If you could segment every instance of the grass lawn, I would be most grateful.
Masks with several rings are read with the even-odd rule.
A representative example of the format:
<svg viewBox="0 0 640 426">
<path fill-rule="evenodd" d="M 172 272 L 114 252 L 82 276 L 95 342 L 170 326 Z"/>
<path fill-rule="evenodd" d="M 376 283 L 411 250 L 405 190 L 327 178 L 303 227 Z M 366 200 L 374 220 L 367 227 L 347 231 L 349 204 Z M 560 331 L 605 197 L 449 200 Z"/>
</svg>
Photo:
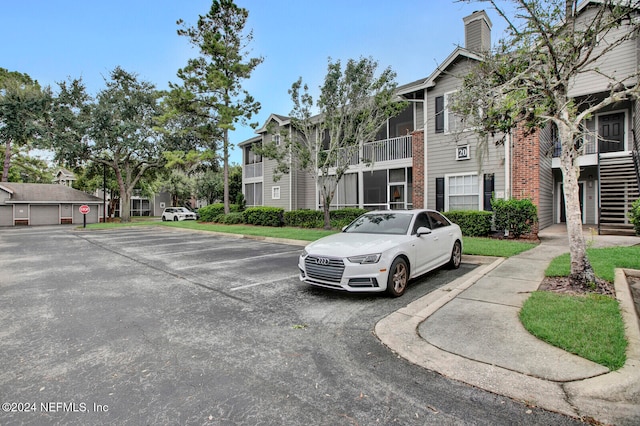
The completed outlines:
<svg viewBox="0 0 640 426">
<path fill-rule="evenodd" d="M 136 219 L 129 223 L 101 223 L 86 225 L 91 229 L 105 229 L 129 226 L 164 226 L 225 233 L 309 241 L 314 241 L 328 235 L 339 232 L 338 230 L 330 230 L 287 227 L 265 227 L 246 225 L 227 225 L 208 223 L 203 223 L 195 221 L 163 222 L 156 220 Z M 499 240 L 487 238 L 471 237 L 463 237 L 463 254 L 503 257 L 509 257 L 528 250 L 536 246 L 536 243 L 531 243 L 508 240 Z"/>
<path fill-rule="evenodd" d="M 624 332 L 624 324 L 617 300 L 611 297 L 593 294 L 582 296 L 574 296 L 543 292 L 534 292 L 524 305 L 520 313 L 521 320 L 525 328 L 534 335 L 547 342 L 614 370 L 623 366 L 626 360 L 626 352 L 627 343 Z M 601 278 L 613 283 L 615 268 L 640 269 L 640 246 L 588 249 L 587 253 L 596 275 Z M 568 276 L 570 272 L 570 255 L 566 254 L 553 259 L 546 271 L 546 276 Z"/>
<path fill-rule="evenodd" d="M 501 257 L 510 257 L 531 249 L 537 245 L 537 243 L 533 243 L 510 240 L 503 240 L 487 238 L 473 237 L 463 237 L 463 254 L 472 255 L 492 256 Z"/>
<path fill-rule="evenodd" d="M 255 236 L 289 239 L 307 241 L 313 241 L 325 236 L 338 232 L 337 230 L 310 229 L 303 228 L 283 227 L 263 227 L 247 225 L 228 225 L 208 223 L 193 221 L 166 222 L 149 220 L 133 221 L 129 223 L 100 223 L 88 225 L 87 228 L 96 229 L 105 229 L 129 226 L 160 226 L 191 229 L 195 230 Z"/>
</svg>

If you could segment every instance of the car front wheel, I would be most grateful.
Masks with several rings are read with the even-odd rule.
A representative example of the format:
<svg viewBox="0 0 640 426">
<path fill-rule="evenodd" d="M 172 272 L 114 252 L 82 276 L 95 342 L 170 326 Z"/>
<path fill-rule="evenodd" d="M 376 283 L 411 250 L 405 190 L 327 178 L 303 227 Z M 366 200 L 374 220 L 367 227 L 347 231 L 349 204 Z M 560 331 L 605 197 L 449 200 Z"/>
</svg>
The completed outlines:
<svg viewBox="0 0 640 426">
<path fill-rule="evenodd" d="M 406 261 L 400 257 L 394 260 L 389 271 L 387 286 L 387 293 L 393 297 L 400 297 L 405 291 L 408 280 L 408 267 Z"/>
<path fill-rule="evenodd" d="M 163 215 L 162 218 L 163 223 L 165 221 L 167 221 L 166 217 Z"/>
<path fill-rule="evenodd" d="M 460 267 L 462 254 L 461 244 L 460 241 L 456 241 L 454 244 L 451 255 L 448 265 L 450 268 L 457 269 Z"/>
</svg>

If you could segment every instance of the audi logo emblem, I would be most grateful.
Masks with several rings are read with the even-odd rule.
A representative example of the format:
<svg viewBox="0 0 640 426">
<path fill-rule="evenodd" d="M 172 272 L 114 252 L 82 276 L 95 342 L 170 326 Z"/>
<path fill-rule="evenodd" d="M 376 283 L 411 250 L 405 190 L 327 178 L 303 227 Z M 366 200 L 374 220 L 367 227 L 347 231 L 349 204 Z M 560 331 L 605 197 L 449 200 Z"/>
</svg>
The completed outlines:
<svg viewBox="0 0 640 426">
<path fill-rule="evenodd" d="M 330 264 L 330 259 L 326 258 L 317 258 L 316 257 L 315 262 L 317 265 L 321 265 L 325 266 Z"/>
</svg>

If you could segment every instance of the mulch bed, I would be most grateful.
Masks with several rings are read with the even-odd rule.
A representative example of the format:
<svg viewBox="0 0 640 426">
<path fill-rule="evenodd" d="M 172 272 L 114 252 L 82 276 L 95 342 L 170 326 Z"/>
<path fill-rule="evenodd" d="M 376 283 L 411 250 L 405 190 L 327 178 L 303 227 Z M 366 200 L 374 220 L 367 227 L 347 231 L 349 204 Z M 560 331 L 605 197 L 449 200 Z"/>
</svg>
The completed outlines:
<svg viewBox="0 0 640 426">
<path fill-rule="evenodd" d="M 597 283 L 596 288 L 591 288 L 573 285 L 568 277 L 546 277 L 539 286 L 539 290 L 544 291 L 549 291 L 562 294 L 581 295 L 589 293 L 596 293 L 611 296 L 615 296 L 615 290 L 613 284 L 601 279 L 596 279 Z"/>
</svg>

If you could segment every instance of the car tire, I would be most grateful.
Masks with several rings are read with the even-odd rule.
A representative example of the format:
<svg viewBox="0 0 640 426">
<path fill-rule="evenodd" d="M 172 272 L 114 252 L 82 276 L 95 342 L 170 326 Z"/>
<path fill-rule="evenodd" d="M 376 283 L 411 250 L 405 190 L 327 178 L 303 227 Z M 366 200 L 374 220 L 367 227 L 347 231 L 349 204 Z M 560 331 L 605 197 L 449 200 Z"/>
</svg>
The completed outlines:
<svg viewBox="0 0 640 426">
<path fill-rule="evenodd" d="M 161 219 L 162 219 L 163 222 L 167 221 L 166 217 L 163 215 Z"/>
<path fill-rule="evenodd" d="M 177 216 L 174 216 L 173 221 L 178 221 L 179 220 Z"/>
<path fill-rule="evenodd" d="M 396 258 L 389 269 L 387 284 L 387 293 L 393 297 L 398 297 L 404 294 L 408 283 L 409 271 L 407 263 L 403 258 Z"/>
<path fill-rule="evenodd" d="M 447 265 L 449 268 L 453 269 L 457 269 L 459 268 L 461 263 L 462 253 L 461 244 L 459 240 L 456 240 L 452 249 L 451 257 Z"/>
</svg>

